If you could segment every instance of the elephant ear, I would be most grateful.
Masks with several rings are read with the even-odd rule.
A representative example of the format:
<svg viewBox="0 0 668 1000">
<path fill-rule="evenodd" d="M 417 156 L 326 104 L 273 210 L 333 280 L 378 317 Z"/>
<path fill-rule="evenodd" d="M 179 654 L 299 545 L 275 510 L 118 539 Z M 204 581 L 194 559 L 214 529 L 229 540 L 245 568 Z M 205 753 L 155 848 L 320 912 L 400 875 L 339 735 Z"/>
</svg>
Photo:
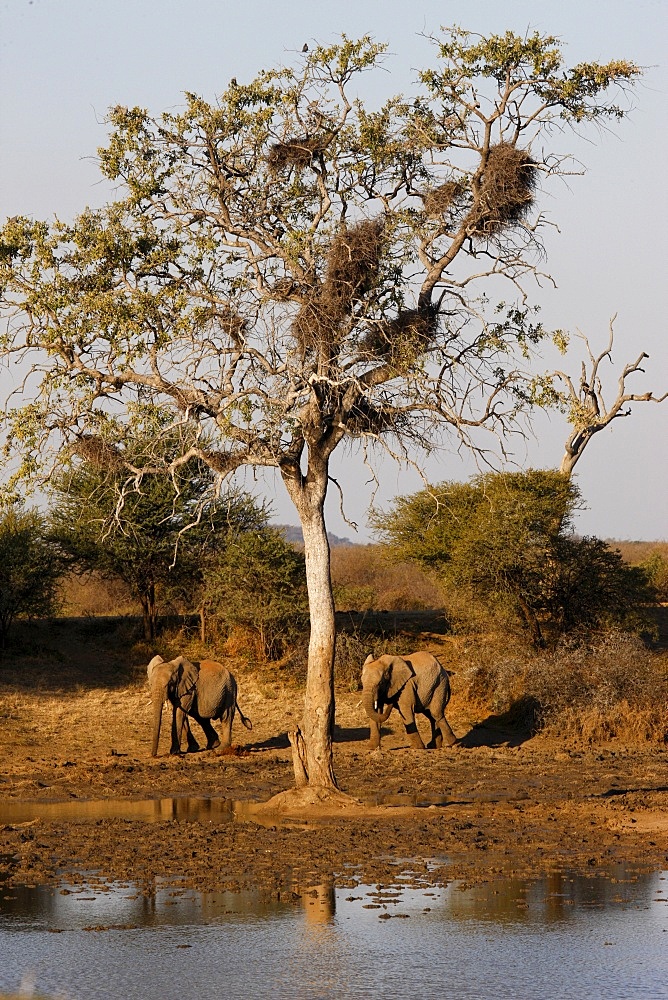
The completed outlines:
<svg viewBox="0 0 668 1000">
<path fill-rule="evenodd" d="M 407 662 L 401 657 L 395 656 L 393 657 L 388 657 L 387 670 L 386 674 L 388 681 L 387 699 L 394 698 L 413 675 L 413 671 Z"/>
<path fill-rule="evenodd" d="M 192 707 L 196 692 L 196 688 L 199 672 L 199 667 L 184 657 L 178 657 L 174 662 L 174 668 L 170 680 L 169 691 L 171 699 L 185 712 L 189 711 Z"/>
<path fill-rule="evenodd" d="M 155 655 L 148 664 L 147 669 L 147 674 L 150 681 L 153 671 L 156 667 L 164 662 L 163 658 L 159 655 Z"/>
</svg>

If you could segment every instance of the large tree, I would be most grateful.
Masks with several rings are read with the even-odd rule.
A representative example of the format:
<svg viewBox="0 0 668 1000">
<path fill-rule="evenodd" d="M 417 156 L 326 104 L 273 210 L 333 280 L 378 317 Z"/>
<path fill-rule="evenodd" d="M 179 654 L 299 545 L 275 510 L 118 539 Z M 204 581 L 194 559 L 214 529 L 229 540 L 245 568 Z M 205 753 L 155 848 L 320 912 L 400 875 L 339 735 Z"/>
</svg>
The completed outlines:
<svg viewBox="0 0 668 1000">
<path fill-rule="evenodd" d="M 11 316 L 2 346 L 16 365 L 33 361 L 27 397 L 9 416 L 8 446 L 23 455 L 23 471 L 33 475 L 49 448 L 83 433 L 103 435 L 106 423 L 122 420 L 128 403 L 139 398 L 170 402 L 196 433 L 192 445 L 172 467 L 198 456 L 223 478 L 245 465 L 276 467 L 297 510 L 304 536 L 311 628 L 303 729 L 305 752 L 295 766 L 297 778 L 319 788 L 335 788 L 331 747 L 335 626 L 323 508 L 333 450 L 346 438 L 409 456 L 444 439 L 460 443 L 481 425 L 503 437 L 526 397 L 518 387 L 517 361 L 543 334 L 526 303 L 523 282 L 539 274 L 541 216 L 534 206 L 539 184 L 571 169 L 553 145 L 569 131 L 624 115 L 611 90 L 623 93 L 641 72 L 632 62 L 584 63 L 568 68 L 556 37 L 537 34 L 482 37 L 454 28 L 435 40 L 435 67 L 420 73 L 411 98 L 393 97 L 371 109 L 357 95 L 364 73 L 380 65 L 385 47 L 368 38 L 309 49 L 293 66 L 264 71 L 247 84 L 233 81 L 214 103 L 188 93 L 183 111 L 155 116 L 140 108 L 115 107 L 110 113 L 111 138 L 100 154 L 102 173 L 118 186 L 118 198 L 100 211 L 86 211 L 71 224 L 12 219 L 1 233 L 4 306 Z"/>
</svg>

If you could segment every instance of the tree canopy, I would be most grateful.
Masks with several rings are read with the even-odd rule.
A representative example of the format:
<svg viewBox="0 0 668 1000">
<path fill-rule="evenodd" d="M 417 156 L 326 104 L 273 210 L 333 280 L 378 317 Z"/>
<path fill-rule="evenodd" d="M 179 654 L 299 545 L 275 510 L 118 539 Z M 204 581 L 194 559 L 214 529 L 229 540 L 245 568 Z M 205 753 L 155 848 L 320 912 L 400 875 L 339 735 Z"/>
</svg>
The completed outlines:
<svg viewBox="0 0 668 1000">
<path fill-rule="evenodd" d="M 5 649 L 11 628 L 17 617 L 40 617 L 53 615 L 58 603 L 58 583 L 65 569 L 65 565 L 50 538 L 44 518 L 38 511 L 24 509 L 21 505 L 13 504 L 0 513 L 0 649 Z"/>
<path fill-rule="evenodd" d="M 170 463 L 173 470 L 197 457 L 222 478 L 244 465 L 277 467 L 299 515 L 304 535 L 311 627 L 304 723 L 307 766 L 294 769 L 315 786 L 334 787 L 332 764 L 334 614 L 323 512 L 331 453 L 345 438 L 416 461 L 417 450 L 442 442 L 445 429 L 460 443 L 481 426 L 502 439 L 531 395 L 517 364 L 545 334 L 528 304 L 523 283 L 540 273 L 542 215 L 537 204 L 540 189 L 568 168 L 565 149 L 554 148 L 567 130 L 622 117 L 626 108 L 617 100 L 642 72 L 632 61 L 566 65 L 558 38 L 538 33 L 481 37 L 455 28 L 434 39 L 435 65 L 420 73 L 411 96 L 391 95 L 381 107 L 369 107 L 357 94 L 361 75 L 381 65 L 386 48 L 369 37 L 310 48 L 293 65 L 263 71 L 247 84 L 233 80 L 214 102 L 189 92 L 183 110 L 156 116 L 139 107 L 115 107 L 109 112 L 110 139 L 100 153 L 102 173 L 118 187 L 118 198 L 101 210 L 87 210 L 71 223 L 10 219 L 0 233 L 0 288 L 9 321 L 0 346 L 14 364 L 32 364 L 25 401 L 8 410 L 7 447 L 22 456 L 20 475 L 34 475 L 65 442 L 86 433 L 104 439 L 110 427 L 128 419 L 128 404 L 146 399 L 172 405 L 175 423 L 192 429 L 188 447 Z"/>
<path fill-rule="evenodd" d="M 194 457 L 179 467 L 168 477 L 158 471 L 143 476 L 140 484 L 127 478 L 128 467 L 145 467 L 148 462 L 168 468 L 174 456 L 181 453 L 182 440 L 169 425 L 168 414 L 147 409 L 136 415 L 135 436 L 123 442 L 84 437 L 79 441 L 66 469 L 51 480 L 51 491 L 56 501 L 51 511 L 52 535 L 75 568 L 122 579 L 142 606 L 145 639 L 156 638 L 160 589 L 162 599 L 176 596 L 192 610 L 201 608 L 206 567 L 236 534 L 262 529 L 268 521 L 265 511 L 249 496 L 230 490 L 221 495 L 209 466 Z"/>
<path fill-rule="evenodd" d="M 641 607 L 652 599 L 652 590 L 642 569 L 626 565 L 619 554 L 598 538 L 577 538 L 572 532 L 574 514 L 583 504 L 578 486 L 567 476 L 555 470 L 530 470 L 516 473 L 490 473 L 478 476 L 467 483 L 447 482 L 396 500 L 388 513 L 376 515 L 375 524 L 394 559 L 414 561 L 428 569 L 447 586 L 446 593 L 461 590 L 473 601 L 483 601 L 492 612 L 499 610 L 519 622 L 535 646 L 545 647 L 547 639 L 578 629 L 592 631 L 604 625 L 647 626 Z"/>
</svg>

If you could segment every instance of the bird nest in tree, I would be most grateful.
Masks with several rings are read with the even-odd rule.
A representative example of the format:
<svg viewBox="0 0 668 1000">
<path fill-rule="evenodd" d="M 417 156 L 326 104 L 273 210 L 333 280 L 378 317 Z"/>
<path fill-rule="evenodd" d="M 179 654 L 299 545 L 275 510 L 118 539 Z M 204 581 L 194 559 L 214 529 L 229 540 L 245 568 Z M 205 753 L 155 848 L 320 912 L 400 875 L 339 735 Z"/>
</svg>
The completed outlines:
<svg viewBox="0 0 668 1000">
<path fill-rule="evenodd" d="M 501 143 L 490 148 L 484 173 L 481 180 L 479 201 L 470 214 L 468 222 L 469 233 L 473 236 L 482 237 L 493 236 L 506 228 L 522 221 L 530 209 L 533 202 L 538 173 L 537 165 L 526 150 L 520 149 L 508 143 Z"/>
<path fill-rule="evenodd" d="M 78 438 L 72 449 L 76 454 L 96 468 L 117 471 L 124 467 L 123 460 L 117 449 L 98 435 L 86 434 Z"/>
<path fill-rule="evenodd" d="M 421 310 L 403 310 L 394 320 L 375 323 L 367 330 L 361 345 L 362 349 L 373 357 L 403 364 L 411 363 L 428 350 L 433 342 L 438 322 L 438 312 L 434 307 Z"/>
<path fill-rule="evenodd" d="M 285 142 L 280 142 L 273 145 L 268 153 L 267 161 L 272 170 L 277 171 L 285 170 L 294 167 L 298 169 L 303 169 L 311 165 L 314 157 L 325 149 L 327 144 L 327 139 L 322 136 L 301 136 Z"/>
<path fill-rule="evenodd" d="M 467 189 L 467 184 L 461 180 L 450 180 L 427 192 L 423 196 L 424 210 L 429 217 L 436 218 L 445 215 L 462 197 Z"/>
<path fill-rule="evenodd" d="M 222 329 L 231 339 L 235 344 L 239 344 L 243 341 L 247 324 L 245 319 L 230 309 L 225 309 L 219 316 L 220 325 Z"/>
<path fill-rule="evenodd" d="M 331 345 L 335 343 L 342 323 L 350 314 L 355 302 L 360 301 L 373 286 L 377 278 L 382 247 L 383 231 L 383 220 L 363 220 L 357 224 L 339 231 L 332 240 L 327 261 L 327 270 L 323 282 L 314 289 L 302 306 L 293 325 L 293 333 L 303 353 L 310 348 L 325 344 Z"/>
<path fill-rule="evenodd" d="M 381 405 L 376 406 L 362 395 L 352 409 L 346 422 L 347 430 L 353 434 L 368 434 L 379 435 L 383 432 L 391 429 L 396 426 L 397 420 L 396 414 L 392 410 Z"/>
<path fill-rule="evenodd" d="M 382 247 L 383 227 L 382 220 L 363 220 L 354 226 L 340 231 L 333 239 L 328 257 L 328 264 L 326 276 L 322 289 L 322 300 L 334 311 L 338 308 L 348 309 L 353 302 L 360 299 L 372 286 L 377 276 Z"/>
</svg>

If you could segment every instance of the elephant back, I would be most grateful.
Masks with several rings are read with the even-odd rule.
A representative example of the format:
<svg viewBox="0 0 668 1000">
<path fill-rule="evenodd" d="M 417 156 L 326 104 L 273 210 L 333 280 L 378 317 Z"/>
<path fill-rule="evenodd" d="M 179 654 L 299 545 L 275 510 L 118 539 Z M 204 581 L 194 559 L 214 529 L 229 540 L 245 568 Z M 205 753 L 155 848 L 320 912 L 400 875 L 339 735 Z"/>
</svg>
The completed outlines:
<svg viewBox="0 0 668 1000">
<path fill-rule="evenodd" d="M 426 651 L 419 651 L 404 658 L 411 665 L 415 673 L 418 699 L 423 705 L 428 706 L 436 696 L 438 691 L 438 700 L 443 701 L 443 705 L 447 705 L 450 697 L 450 686 L 447 672 L 437 658 L 432 654 Z"/>
<path fill-rule="evenodd" d="M 199 662 L 199 676 L 197 686 L 197 705 L 199 715 L 206 718 L 224 718 L 230 710 L 234 707 L 236 699 L 236 683 L 233 676 L 229 670 L 217 661 L 205 660 Z"/>
</svg>

